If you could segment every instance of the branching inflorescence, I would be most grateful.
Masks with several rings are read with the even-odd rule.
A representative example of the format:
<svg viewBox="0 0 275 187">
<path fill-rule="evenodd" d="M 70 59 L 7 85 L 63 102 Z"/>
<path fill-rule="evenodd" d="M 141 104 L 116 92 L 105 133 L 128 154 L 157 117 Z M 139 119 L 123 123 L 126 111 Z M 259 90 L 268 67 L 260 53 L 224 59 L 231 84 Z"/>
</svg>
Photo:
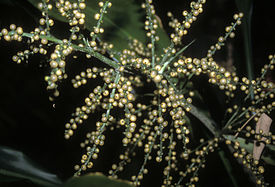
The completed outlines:
<svg viewBox="0 0 275 187">
<path fill-rule="evenodd" d="M 157 30 L 159 26 L 152 0 L 146 0 L 141 6 L 146 11 L 145 29 L 148 43 L 142 43 L 134 38 L 129 38 L 129 47 L 120 51 L 116 49 L 114 45 L 103 41 L 104 28 L 102 27 L 103 19 L 113 4 L 109 1 L 102 1 L 98 3 L 99 11 L 94 14 L 95 24 L 88 35 L 83 32 L 86 16 L 84 12 L 86 5 L 84 0 L 72 1 L 57 0 L 55 1 L 43 0 L 38 6 L 42 13 L 42 17 L 39 22 L 40 26 L 31 32 L 24 32 L 22 28 L 12 24 L 9 29 L 2 29 L 0 36 L 7 41 L 29 41 L 28 49 L 13 56 L 12 60 L 18 63 L 22 62 L 30 55 L 38 53 L 46 56 L 50 69 L 49 74 L 45 76 L 48 90 L 52 91 L 51 100 L 59 95 L 58 86 L 62 80 L 71 76 L 65 73 L 69 67 L 68 56 L 78 52 L 85 54 L 88 59 L 92 57 L 104 63 L 107 67 L 97 67 L 92 65 L 72 79 L 73 88 L 77 88 L 85 84 L 91 79 L 101 79 L 100 84 L 95 86 L 85 99 L 84 105 L 77 107 L 71 118 L 65 126 L 65 138 L 69 140 L 77 128 L 90 116 L 96 112 L 102 112 L 101 119 L 94 124 L 94 130 L 86 134 L 86 138 L 80 145 L 86 150 L 81 159 L 80 164 L 75 166 L 76 176 L 80 175 L 88 169 L 93 167 L 106 138 L 105 133 L 108 129 L 119 129 L 123 134 L 122 142 L 124 152 L 119 155 L 120 162 L 113 164 L 108 174 L 112 177 L 117 178 L 119 174 L 134 156 L 136 150 L 143 149 L 144 155 L 144 160 L 138 171 L 131 179 L 134 185 L 139 185 L 144 175 L 148 173 L 147 164 L 150 160 L 167 163 L 163 170 L 163 186 L 193 186 L 199 179 L 199 169 L 204 168 L 209 153 L 215 151 L 219 145 L 225 143 L 230 146 L 234 157 L 241 159 L 243 164 L 254 174 L 256 183 L 263 186 L 267 186 L 263 177 L 264 169 L 260 162 L 256 159 L 236 141 L 232 141 L 228 137 L 237 133 L 241 137 L 260 142 L 264 139 L 266 144 L 274 144 L 274 136 L 271 132 L 265 133 L 261 130 L 258 134 L 251 125 L 241 128 L 246 121 L 253 119 L 257 121 L 263 113 L 269 114 L 275 107 L 274 97 L 275 87 L 272 82 L 267 82 L 265 78 L 267 72 L 274 69 L 275 58 L 273 54 L 269 56 L 270 63 L 263 68 L 261 76 L 254 81 L 244 77 L 240 79 L 235 72 L 230 72 L 214 61 L 214 54 L 224 46 L 228 37 L 233 38 L 237 26 L 241 24 L 242 13 L 233 15 L 234 21 L 231 25 L 226 27 L 224 36 L 220 36 L 216 44 L 210 47 L 206 56 L 200 59 L 184 56 L 184 50 L 189 46 L 182 46 L 182 41 L 193 23 L 197 20 L 198 15 L 202 13 L 205 0 L 192 1 L 190 5 L 191 11 L 183 11 L 184 20 L 179 22 L 169 11 L 168 15 L 171 19 L 169 24 L 174 30 L 170 37 L 171 43 L 158 54 L 156 46 L 160 39 Z M 192 104 L 192 98 L 195 94 L 194 90 L 186 85 L 191 82 L 193 77 L 205 74 L 209 77 L 209 83 L 216 85 L 227 95 L 229 101 L 236 97 L 243 98 L 243 103 L 239 105 L 234 105 L 227 109 L 224 122 L 219 128 Z M 189 113 L 199 119 L 212 134 L 209 140 L 202 141 L 200 146 L 196 148 L 188 145 L 190 141 L 188 125 L 192 125 L 188 117 Z M 66 19 L 71 28 L 69 38 L 57 38 L 50 32 L 55 23 L 48 14 L 55 9 Z M 154 87 L 148 95 L 138 95 L 135 89 L 141 88 L 146 84 L 150 84 Z M 184 80 L 186 84 L 181 84 L 179 80 Z M 149 101 L 144 97 L 150 97 Z M 250 97 L 252 93 L 255 97 Z"/>
</svg>

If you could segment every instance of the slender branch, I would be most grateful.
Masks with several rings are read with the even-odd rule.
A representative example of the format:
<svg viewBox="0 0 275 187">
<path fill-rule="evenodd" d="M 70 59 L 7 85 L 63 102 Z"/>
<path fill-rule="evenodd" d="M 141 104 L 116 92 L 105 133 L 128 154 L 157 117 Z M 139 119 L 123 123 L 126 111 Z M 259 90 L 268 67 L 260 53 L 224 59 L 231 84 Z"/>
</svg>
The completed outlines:
<svg viewBox="0 0 275 187">
<path fill-rule="evenodd" d="M 75 51 L 78 51 L 87 53 L 92 56 L 100 60 L 104 63 L 116 69 L 119 67 L 119 64 L 114 61 L 113 61 L 101 54 L 97 52 L 96 52 L 90 48 L 86 47 L 82 47 L 75 44 L 70 45 L 72 46 Z M 39 35 L 39 38 L 43 39 L 47 39 L 49 41 L 53 42 L 57 44 L 63 44 L 63 41 L 51 35 Z M 26 37 L 31 38 L 35 35 L 34 34 L 28 33 L 23 33 L 22 36 Z"/>
</svg>

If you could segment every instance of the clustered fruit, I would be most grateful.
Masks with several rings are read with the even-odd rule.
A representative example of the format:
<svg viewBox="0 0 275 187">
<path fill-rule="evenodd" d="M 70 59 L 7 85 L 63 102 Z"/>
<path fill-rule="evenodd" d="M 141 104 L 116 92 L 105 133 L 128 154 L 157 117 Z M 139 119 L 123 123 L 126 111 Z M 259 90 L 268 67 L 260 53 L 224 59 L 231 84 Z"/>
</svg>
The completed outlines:
<svg viewBox="0 0 275 187">
<path fill-rule="evenodd" d="M 105 142 L 107 130 L 119 129 L 123 136 L 121 144 L 124 150 L 119 157 L 119 162 L 113 164 L 107 174 L 117 179 L 120 173 L 134 158 L 136 150 L 144 150 L 144 160 L 138 171 L 131 178 L 132 183 L 137 186 L 141 184 L 143 177 L 148 173 L 147 164 L 150 160 L 167 163 L 163 170 L 163 186 L 194 186 L 199 180 L 199 170 L 205 167 L 208 154 L 215 151 L 219 145 L 225 143 L 233 148 L 233 156 L 242 160 L 243 165 L 247 167 L 256 177 L 256 183 L 263 186 L 267 185 L 263 179 L 264 167 L 237 142 L 233 143 L 222 135 L 239 133 L 240 137 L 260 141 L 264 136 L 266 144 L 274 144 L 274 135 L 270 132 L 266 134 L 262 133 L 255 133 L 255 129 L 251 123 L 244 128 L 239 127 L 250 118 L 257 121 L 262 113 L 270 113 L 275 108 L 274 96 L 275 88 L 274 83 L 266 81 L 265 77 L 267 72 L 274 69 L 275 58 L 274 54 L 269 56 L 270 63 L 262 68 L 261 76 L 255 80 L 250 80 L 245 77 L 239 78 L 236 73 L 228 71 L 214 60 L 214 54 L 224 46 L 227 39 L 235 36 L 236 27 L 241 24 L 242 12 L 233 16 L 234 22 L 225 28 L 225 35 L 219 37 L 217 43 L 211 46 L 205 58 L 186 57 L 183 52 L 188 46 L 182 47 L 183 37 L 188 34 L 189 29 L 203 11 L 204 0 L 192 1 L 190 5 L 191 11 L 182 11 L 183 22 L 176 18 L 169 11 L 168 16 L 171 20 L 168 25 L 174 29 L 170 36 L 171 44 L 164 49 L 161 55 L 156 54 L 156 44 L 160 39 L 157 32 L 159 25 L 152 0 L 147 0 L 140 6 L 146 11 L 145 30 L 149 42 L 145 44 L 134 38 L 129 38 L 129 48 L 117 52 L 112 44 L 102 41 L 100 37 L 104 34 L 103 19 L 113 4 L 107 0 L 98 2 L 99 11 L 93 15 L 97 23 L 88 35 L 83 34 L 86 17 L 84 12 L 86 5 L 84 0 L 72 1 L 58 0 L 54 1 L 44 0 L 37 5 L 43 14 L 39 22 L 40 26 L 29 32 L 24 32 L 22 28 L 12 24 L 9 29 L 2 29 L 0 37 L 7 41 L 28 42 L 28 49 L 13 56 L 12 60 L 19 64 L 31 55 L 39 53 L 47 58 L 49 73 L 45 78 L 47 89 L 52 91 L 51 100 L 59 95 L 58 86 L 62 80 L 71 77 L 66 72 L 70 65 L 67 57 L 78 52 L 84 53 L 88 60 L 92 57 L 98 59 L 108 67 L 91 66 L 70 79 L 74 88 L 81 87 L 92 79 L 100 80 L 100 84 L 93 87 L 91 91 L 84 100 L 84 105 L 77 107 L 71 117 L 65 125 L 65 139 L 71 138 L 77 128 L 96 112 L 101 112 L 101 118 L 94 124 L 94 130 L 87 133 L 85 138 L 80 145 L 85 151 L 81 158 L 80 164 L 74 166 L 77 176 L 96 165 L 96 161 Z M 192 77 L 207 74 L 210 83 L 220 88 L 228 98 L 228 103 L 236 97 L 244 97 L 243 104 L 230 106 L 227 110 L 223 129 L 212 132 L 213 137 L 208 140 L 202 140 L 200 145 L 196 148 L 189 146 L 190 138 L 190 123 L 188 115 L 195 114 L 196 107 L 192 105 L 192 98 L 195 94 L 195 89 L 185 86 L 192 82 Z M 60 39 L 53 36 L 50 28 L 54 26 L 54 20 L 50 18 L 49 12 L 55 9 L 68 21 L 71 33 L 68 39 Z M 151 94 L 138 95 L 136 89 L 142 89 L 145 84 L 152 85 Z M 184 80 L 186 84 L 180 85 L 179 79 Z"/>
</svg>

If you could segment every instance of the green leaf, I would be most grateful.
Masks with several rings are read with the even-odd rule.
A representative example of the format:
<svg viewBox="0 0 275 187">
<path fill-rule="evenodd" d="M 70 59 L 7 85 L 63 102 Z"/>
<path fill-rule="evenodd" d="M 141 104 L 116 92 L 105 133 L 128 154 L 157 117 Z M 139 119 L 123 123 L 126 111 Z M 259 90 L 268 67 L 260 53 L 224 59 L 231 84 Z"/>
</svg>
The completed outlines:
<svg viewBox="0 0 275 187">
<path fill-rule="evenodd" d="M 12 2 L 9 0 L 1 0 L 0 3 L 1 4 L 6 5 L 10 5 L 10 6 L 14 5 L 13 2 Z"/>
<path fill-rule="evenodd" d="M 234 142 L 239 142 L 241 147 L 245 149 L 250 153 L 252 154 L 253 153 L 253 149 L 254 143 L 243 138 L 239 137 L 235 138 L 234 136 L 230 135 L 223 135 L 223 137 Z M 267 153 L 267 154 L 264 153 L 261 157 L 261 159 L 266 163 L 275 166 L 275 162 L 274 157 L 272 159 L 272 155 L 275 155 L 275 146 L 270 144 L 267 144 L 265 147 L 266 150 L 267 148 L 267 151 L 263 151 Z"/>
<path fill-rule="evenodd" d="M 55 175 L 51 173 L 49 173 L 43 169 L 31 160 L 25 155 L 21 152 L 8 148 L 9 147 L 0 146 L 0 172 L 1 176 L 0 179 L 1 181 L 13 179 L 12 180 L 16 179 L 14 178 L 22 179 L 26 179 L 31 181 L 42 186 L 56 186 L 62 183 L 59 178 Z"/>
<path fill-rule="evenodd" d="M 78 177 L 73 177 L 66 182 L 63 186 L 64 187 L 133 187 L 129 182 L 115 179 L 111 179 L 99 173 L 92 173 L 84 176 Z"/>
<path fill-rule="evenodd" d="M 114 44 L 114 50 L 120 51 L 123 49 L 128 48 L 128 44 L 130 39 L 136 39 L 144 44 L 149 41 L 144 28 L 145 10 L 141 10 L 141 6 L 133 0 L 112 0 L 112 7 L 107 9 L 107 14 L 104 14 L 102 26 L 104 29 L 104 33 L 99 36 L 104 35 L 100 39 L 106 42 Z M 94 15 L 99 12 L 98 1 L 91 0 L 86 2 L 86 7 L 84 11 L 86 16 L 85 21 L 85 26 L 89 31 L 93 31 L 94 26 L 97 24 L 97 20 L 94 19 Z M 157 55 L 165 47 L 167 47 L 170 41 L 168 36 L 162 28 L 158 28 L 156 33 L 160 36 L 160 40 L 157 43 Z M 49 11 L 49 15 L 54 18 L 60 21 L 65 22 L 69 22 L 66 18 L 60 15 L 60 14 L 53 4 L 53 10 Z M 27 0 L 36 7 L 40 0 Z M 75 0 L 71 1 L 74 2 L 78 2 Z"/>
<path fill-rule="evenodd" d="M 254 75 L 254 68 L 252 60 L 252 48 L 251 29 L 251 24 L 253 5 L 253 0 L 235 0 L 236 3 L 239 10 L 239 11 L 244 13 L 244 16 L 242 20 L 242 25 L 241 25 L 243 32 L 244 43 L 246 63 L 247 77 L 248 75 L 249 80 L 251 80 L 255 78 Z M 252 99 L 254 98 L 253 90 L 250 90 Z"/>
<path fill-rule="evenodd" d="M 217 128 L 214 121 L 212 119 L 205 115 L 207 112 L 199 108 L 198 108 L 191 104 L 189 104 L 191 107 L 190 113 L 202 122 L 202 123 L 213 135 L 217 135 L 219 130 Z"/>
<path fill-rule="evenodd" d="M 164 53 L 163 49 L 168 47 L 171 43 L 170 39 L 165 30 L 163 29 L 161 21 L 159 17 L 157 15 L 156 17 L 158 21 L 158 29 L 157 27 L 156 32 L 159 37 L 159 41 L 156 42 L 156 48 L 155 46 L 156 54 L 159 55 L 160 55 Z"/>
<path fill-rule="evenodd" d="M 12 177 L 4 175 L 1 175 L 0 173 L 0 185 L 2 181 L 3 182 L 12 182 L 20 180 L 23 180 L 15 177 Z"/>
<path fill-rule="evenodd" d="M 222 161 L 229 176 L 231 180 L 234 187 L 238 187 L 238 184 L 233 172 L 233 169 L 230 162 L 226 156 L 224 151 L 223 150 L 219 150 L 218 153 Z"/>
</svg>

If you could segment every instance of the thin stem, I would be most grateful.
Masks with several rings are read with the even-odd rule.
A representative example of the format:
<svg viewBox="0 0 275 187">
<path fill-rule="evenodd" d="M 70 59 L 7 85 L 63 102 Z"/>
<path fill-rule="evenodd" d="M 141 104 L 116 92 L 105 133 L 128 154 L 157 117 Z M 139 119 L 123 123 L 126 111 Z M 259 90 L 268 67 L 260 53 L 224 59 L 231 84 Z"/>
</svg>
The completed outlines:
<svg viewBox="0 0 275 187">
<path fill-rule="evenodd" d="M 169 156 L 168 165 L 170 169 L 168 171 L 166 178 L 166 187 L 168 186 L 168 183 L 170 175 L 170 171 L 172 167 L 171 168 L 171 163 L 172 159 L 171 158 L 172 154 L 172 150 L 173 136 L 173 131 L 171 131 L 170 140 L 169 147 L 170 145 L 169 149 L 168 158 Z"/>
<path fill-rule="evenodd" d="M 156 32 L 155 31 L 153 27 L 153 23 L 154 25 L 152 18 L 151 6 L 149 2 L 147 1 L 149 0 L 146 0 L 146 10 L 148 11 L 146 11 L 149 23 L 149 27 L 151 34 L 150 38 L 151 40 L 152 47 L 151 47 L 152 63 L 151 61 L 152 65 L 152 68 L 156 67 L 155 66 L 155 34 L 152 33 Z M 154 32 L 152 32 L 153 30 Z"/>
<path fill-rule="evenodd" d="M 226 129 L 230 124 L 231 126 L 231 122 L 235 117 L 238 113 L 240 109 L 239 107 L 230 118 L 227 122 L 223 129 L 223 130 Z"/>
<path fill-rule="evenodd" d="M 163 123 L 160 123 L 159 126 L 159 130 L 158 128 L 160 135 L 160 139 L 159 150 L 160 154 L 159 155 L 160 159 L 162 159 L 163 151 L 163 140 L 162 142 L 163 136 L 163 130 L 164 128 Z M 158 107 L 159 105 L 158 110 L 158 114 L 160 118 L 162 115 L 160 100 L 160 96 L 158 93 Z"/>
<path fill-rule="evenodd" d="M 215 127 L 214 122 L 207 117 L 194 106 L 195 105 L 190 104 L 188 105 L 192 108 L 191 109 L 189 112 L 198 119 L 199 119 L 212 134 L 216 136 L 217 135 L 218 135 L 219 130 Z M 165 73 L 164 76 L 167 80 L 171 87 L 172 86 L 178 93 L 177 89 L 170 79 Z"/>
<path fill-rule="evenodd" d="M 93 146 L 89 152 L 88 157 L 84 164 L 86 167 L 90 161 L 97 147 L 97 144 L 94 143 Z M 105 127 L 107 126 L 107 122 L 106 122 L 102 124 L 98 131 L 99 133 L 97 137 L 98 140 L 100 140 L 104 131 L 105 131 Z M 112 103 L 108 103 L 106 114 L 105 114 L 107 118 L 107 120 L 109 116 L 112 108 Z M 114 83 L 117 84 L 118 84 L 118 83 L 120 79 L 120 73 L 117 72 L 116 75 Z M 110 99 L 114 98 L 115 93 L 116 89 L 116 88 L 117 87 L 113 88 L 110 96 Z M 81 166 L 80 168 L 75 174 L 75 176 L 77 176 L 81 173 L 82 169 Z"/>
<path fill-rule="evenodd" d="M 75 51 L 78 51 L 87 53 L 92 56 L 100 60 L 104 63 L 114 68 L 115 69 L 119 68 L 119 64 L 114 61 L 113 61 L 99 53 L 94 51 L 93 49 L 86 47 L 81 47 L 75 44 L 70 45 L 72 46 Z M 49 41 L 53 42 L 57 44 L 63 44 L 63 41 L 51 35 L 39 35 L 39 38 L 43 39 L 47 39 Z M 23 33 L 22 36 L 26 37 L 31 38 L 35 35 L 34 34 L 28 33 Z"/>
<path fill-rule="evenodd" d="M 167 59 L 168 57 L 171 53 L 173 49 L 174 45 L 173 41 L 168 48 L 168 50 L 163 57 L 160 63 L 160 65 L 163 65 Z"/>
<path fill-rule="evenodd" d="M 163 66 L 159 72 L 161 74 L 163 74 L 164 71 L 169 64 L 181 54 L 182 54 L 182 52 L 186 50 L 189 46 L 195 42 L 195 40 L 194 40 L 180 50 L 173 56 L 167 61 L 165 62 Z"/>
<path fill-rule="evenodd" d="M 129 155 L 133 152 L 136 147 L 138 143 L 139 142 L 141 141 L 145 134 L 144 132 L 144 130 L 136 141 L 131 149 L 129 148 L 127 149 L 125 153 L 128 153 Z M 127 160 L 126 158 L 128 157 L 125 157 L 125 159 L 119 162 L 118 166 L 114 172 L 112 173 L 112 177 L 114 177 L 121 167 L 122 167 L 127 164 Z"/>
<path fill-rule="evenodd" d="M 152 141 L 153 142 L 150 142 L 149 150 L 147 154 L 146 153 L 145 158 L 142 166 L 140 170 L 139 171 L 139 172 L 135 180 L 135 183 L 137 183 L 139 178 L 137 177 L 142 174 L 145 168 L 145 164 L 146 165 L 150 155 L 153 147 L 155 143 L 157 135 L 157 133 L 155 133 L 154 137 Z"/>
<path fill-rule="evenodd" d="M 106 8 L 108 7 L 109 1 L 106 1 L 103 7 L 101 12 L 100 17 L 95 28 L 99 29 L 102 22 L 104 13 L 106 12 Z M 95 33 L 92 37 L 92 41 L 96 41 L 95 40 L 97 36 Z"/>
<path fill-rule="evenodd" d="M 240 18 L 238 18 L 238 19 L 232 26 L 229 32 L 226 32 L 225 36 L 224 37 L 224 41 L 226 41 L 226 40 L 235 29 L 237 25 L 237 21 L 240 21 Z M 214 49 L 210 50 L 211 57 L 214 55 L 217 50 L 216 46 Z M 224 42 L 219 42 L 219 40 L 217 44 L 221 46 L 225 45 L 224 44 Z M 208 57 L 207 58 L 208 60 Z"/>
<path fill-rule="evenodd" d="M 235 135 L 234 137 L 237 138 L 238 135 L 241 130 L 254 118 L 258 113 L 256 113 L 250 117 L 243 125 L 240 129 Z"/>
</svg>

